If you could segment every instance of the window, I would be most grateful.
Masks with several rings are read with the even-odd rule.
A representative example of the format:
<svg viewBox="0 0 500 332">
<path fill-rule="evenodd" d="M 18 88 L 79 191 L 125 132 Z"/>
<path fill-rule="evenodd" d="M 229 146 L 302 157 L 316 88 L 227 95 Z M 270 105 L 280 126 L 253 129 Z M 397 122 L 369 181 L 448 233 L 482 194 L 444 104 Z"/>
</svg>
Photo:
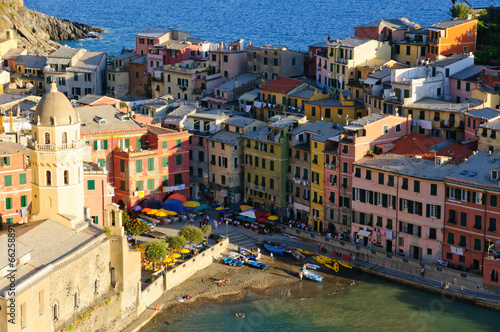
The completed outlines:
<svg viewBox="0 0 500 332">
<path fill-rule="evenodd" d="M 395 128 L 395 132 L 401 132 L 401 124 L 396 124 Z"/>
<path fill-rule="evenodd" d="M 348 145 L 345 145 L 345 143 L 342 147 L 342 153 L 344 154 L 348 154 L 349 149 Z"/>
<path fill-rule="evenodd" d="M 138 159 L 140 160 L 136 160 L 136 173 L 139 173 L 143 171 L 143 167 L 142 160 Z"/>
<path fill-rule="evenodd" d="M 361 176 L 361 169 L 359 168 L 355 168 L 355 175 L 353 176 L 360 178 Z"/>
<path fill-rule="evenodd" d="M 466 236 L 462 235 L 460 235 L 460 239 L 458 245 L 465 248 L 466 246 Z"/>
<path fill-rule="evenodd" d="M 51 173 L 48 169 L 46 172 L 46 184 L 47 186 L 51 186 Z"/>
<path fill-rule="evenodd" d="M 87 189 L 90 190 L 95 190 L 95 180 L 88 180 L 87 183 Z"/>
<path fill-rule="evenodd" d="M 67 170 L 65 170 L 63 174 L 64 176 L 64 185 L 69 185 L 69 171 Z"/>
<path fill-rule="evenodd" d="M 221 176 L 221 184 L 224 185 L 226 184 L 226 176 L 222 175 Z"/>
<path fill-rule="evenodd" d="M 148 171 L 154 171 L 154 158 L 148 158 Z"/>
<path fill-rule="evenodd" d="M 276 58 L 274 58 L 274 62 L 273 60 L 275 66 L 278 66 L 278 59 Z"/>
<path fill-rule="evenodd" d="M 437 238 L 436 233 L 436 229 L 434 228 L 430 228 L 429 231 L 429 239 L 435 239 Z"/>
<path fill-rule="evenodd" d="M 371 180 L 371 170 L 366 170 L 365 177 L 365 179 L 370 180 Z"/>
<path fill-rule="evenodd" d="M 430 194 L 433 196 L 437 196 L 437 184 L 431 184 L 431 189 Z"/>
<path fill-rule="evenodd" d="M 143 182 L 142 180 L 140 181 L 136 181 L 136 187 L 138 191 L 142 191 L 143 189 Z"/>
<path fill-rule="evenodd" d="M 383 134 L 387 134 L 389 131 L 389 125 L 384 125 L 383 128 Z"/>
<path fill-rule="evenodd" d="M 411 47 L 410 46 L 406 46 L 406 55 L 411 55 Z"/>
<path fill-rule="evenodd" d="M 480 251 L 481 249 L 481 239 L 474 239 L 474 250 L 476 250 Z"/>
<path fill-rule="evenodd" d="M 393 226 L 392 219 L 387 219 L 387 221 L 386 228 L 392 230 Z"/>
<path fill-rule="evenodd" d="M 392 175 L 388 175 L 388 181 L 387 185 L 391 187 L 394 187 L 394 176 Z"/>
<path fill-rule="evenodd" d="M 12 197 L 9 197 L 5 198 L 5 204 L 6 210 L 12 209 Z"/>
<path fill-rule="evenodd" d="M 53 306 L 52 317 L 54 321 L 57 321 L 59 317 L 59 307 L 57 302 L 54 302 Z"/>
<path fill-rule="evenodd" d="M 348 173 L 348 162 L 343 162 L 343 173 Z"/>
<path fill-rule="evenodd" d="M 408 180 L 407 178 L 403 178 L 402 181 L 402 187 L 400 187 L 404 190 L 408 190 Z"/>
<path fill-rule="evenodd" d="M 465 227 L 467 227 L 467 213 L 463 212 L 461 212 L 460 219 L 460 226 Z"/>
<path fill-rule="evenodd" d="M 296 61 L 295 60 L 297 59 L 293 58 L 292 59 L 291 63 L 293 67 L 294 65 L 295 67 Z"/>
<path fill-rule="evenodd" d="M 10 166 L 10 157 L 8 156 L 4 157 L 1 157 L 0 160 L 2 168 L 4 166 Z M 50 143 L 45 143 L 48 144 Z"/>
<path fill-rule="evenodd" d="M 483 229 L 482 228 L 482 217 L 481 215 L 477 215 L 476 214 L 475 219 L 474 229 L 479 230 Z"/>
<path fill-rule="evenodd" d="M 414 180 L 414 192 L 419 193 L 420 191 L 420 181 L 416 180 Z"/>
<path fill-rule="evenodd" d="M 409 90 L 405 89 L 404 92 L 404 98 L 409 98 Z"/>
<path fill-rule="evenodd" d="M 162 157 L 162 167 L 164 168 L 168 167 L 168 157 Z"/>
<path fill-rule="evenodd" d="M 490 232 L 495 233 L 496 231 L 496 218 L 490 218 L 489 223 L 488 232 Z"/>
<path fill-rule="evenodd" d="M 263 59 L 263 64 L 266 65 L 268 64 L 268 59 L 269 58 L 265 57 Z"/>
<path fill-rule="evenodd" d="M 154 179 L 148 179 L 148 190 L 154 190 Z"/>
<path fill-rule="evenodd" d="M 318 162 L 318 157 L 319 156 L 315 155 L 314 154 L 312 162 L 315 164 L 319 163 Z M 346 169 L 345 167 L 346 170 L 343 172 L 347 172 L 347 167 Z M 347 164 L 346 162 L 345 164 Z"/>
<path fill-rule="evenodd" d="M 466 91 L 470 91 L 470 83 L 468 82 L 466 82 Z"/>
<path fill-rule="evenodd" d="M 178 166 L 182 165 L 182 155 L 177 155 L 176 158 L 176 165 Z"/>
<path fill-rule="evenodd" d="M 274 161 L 270 161 L 270 170 L 273 171 L 274 171 Z"/>
<path fill-rule="evenodd" d="M 10 175 L 5 175 L 4 180 L 5 178 L 5 187 L 9 187 L 12 186 L 12 176 Z"/>
<path fill-rule="evenodd" d="M 121 191 L 125 191 L 126 189 L 125 185 L 125 181 L 121 180 L 120 183 L 120 188 L 119 188 Z"/>
<path fill-rule="evenodd" d="M 384 184 L 384 175 L 383 173 L 379 173 L 379 178 L 378 183 L 382 185 Z"/>
<path fill-rule="evenodd" d="M 447 243 L 453 245 L 454 243 L 454 234 L 452 233 L 448 233 L 448 236 Z"/>
</svg>

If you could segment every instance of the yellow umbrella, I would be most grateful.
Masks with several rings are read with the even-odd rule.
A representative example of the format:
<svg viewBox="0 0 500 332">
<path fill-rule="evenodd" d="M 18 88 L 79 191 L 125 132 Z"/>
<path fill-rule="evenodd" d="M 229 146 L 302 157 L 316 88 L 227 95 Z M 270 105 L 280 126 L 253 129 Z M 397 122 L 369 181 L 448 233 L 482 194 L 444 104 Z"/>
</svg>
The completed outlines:
<svg viewBox="0 0 500 332">
<path fill-rule="evenodd" d="M 183 253 L 188 253 L 191 251 L 189 249 L 183 248 L 185 249 L 181 249 L 180 252 L 180 253 L 185 254 Z"/>
<path fill-rule="evenodd" d="M 149 215 L 153 215 L 158 212 L 156 211 L 158 210 L 153 209 L 152 210 L 145 212 Z"/>
<path fill-rule="evenodd" d="M 240 208 L 243 213 L 245 211 L 252 208 L 251 206 L 245 205 L 241 205 Z"/>
<path fill-rule="evenodd" d="M 144 248 L 148 246 L 148 243 L 146 242 L 139 244 L 139 248 Z"/>
<path fill-rule="evenodd" d="M 273 221 L 278 219 L 278 217 L 273 215 L 271 216 L 270 217 L 269 215 L 268 220 Z"/>
<path fill-rule="evenodd" d="M 224 207 L 218 207 L 217 206 L 216 211 L 219 211 L 225 209 Z"/>
<path fill-rule="evenodd" d="M 168 215 L 172 215 L 173 216 L 177 215 L 177 213 L 173 211 L 166 210 L 167 214 Z"/>
<path fill-rule="evenodd" d="M 159 217 L 163 217 L 168 215 L 168 213 L 160 211 L 158 211 L 155 215 Z"/>
<path fill-rule="evenodd" d="M 135 251 L 144 252 L 145 252 L 146 249 L 143 247 L 139 247 L 141 248 L 135 248 Z"/>
<path fill-rule="evenodd" d="M 183 204 L 186 207 L 190 207 L 194 208 L 200 206 L 200 203 L 195 201 L 188 201 Z"/>
<path fill-rule="evenodd" d="M 172 261 L 174 259 L 172 257 L 168 257 L 163 260 L 164 263 L 168 263 Z"/>
<path fill-rule="evenodd" d="M 177 258 L 181 257 L 181 255 L 177 253 L 175 253 L 170 255 L 169 254 L 169 258 Z"/>
</svg>

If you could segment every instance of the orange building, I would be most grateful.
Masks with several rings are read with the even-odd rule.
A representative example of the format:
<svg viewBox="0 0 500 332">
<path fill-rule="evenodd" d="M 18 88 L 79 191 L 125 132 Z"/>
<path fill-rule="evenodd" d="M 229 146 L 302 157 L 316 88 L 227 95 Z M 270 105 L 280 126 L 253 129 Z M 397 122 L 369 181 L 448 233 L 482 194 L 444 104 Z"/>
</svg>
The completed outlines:
<svg viewBox="0 0 500 332">
<path fill-rule="evenodd" d="M 2 223 L 27 223 L 27 209 L 31 202 L 31 170 L 29 167 L 27 159 L 27 151 L 25 147 L 21 145 L 2 141 L 0 144 L 0 217 Z"/>
<path fill-rule="evenodd" d="M 446 56 L 463 53 L 474 52 L 476 47 L 477 20 L 473 20 L 470 15 L 467 19 L 452 19 L 440 22 L 432 25 L 428 28 L 430 32 L 428 44 L 429 45 L 428 56 L 431 60 L 436 60 L 440 54 L 440 56 Z"/>
</svg>

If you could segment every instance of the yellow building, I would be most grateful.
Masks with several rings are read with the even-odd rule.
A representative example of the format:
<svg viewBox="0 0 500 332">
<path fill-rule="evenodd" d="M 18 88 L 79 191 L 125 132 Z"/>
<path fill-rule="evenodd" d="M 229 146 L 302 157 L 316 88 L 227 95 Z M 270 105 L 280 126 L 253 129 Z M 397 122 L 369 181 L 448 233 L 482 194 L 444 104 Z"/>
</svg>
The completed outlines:
<svg viewBox="0 0 500 332">
<path fill-rule="evenodd" d="M 0 33 L 0 58 L 4 59 L 3 58 L 3 57 L 8 51 L 12 49 L 17 48 L 17 40 L 14 35 L 14 31 L 10 29 Z"/>
<path fill-rule="evenodd" d="M 308 120 L 312 121 L 322 120 L 344 124 L 345 124 L 347 120 L 354 120 L 362 117 L 366 115 L 366 110 L 362 102 L 354 99 L 349 89 L 341 92 L 339 101 L 331 98 L 314 101 L 309 101 L 304 103 L 304 113 Z"/>
<path fill-rule="evenodd" d="M 284 77 L 280 77 L 269 82 L 259 88 L 259 95 L 257 101 L 253 104 L 256 108 L 255 113 L 257 118 L 261 120 L 266 120 L 278 114 L 296 115 L 303 114 L 303 105 L 305 102 L 325 99 L 330 95 L 321 91 L 299 80 Z"/>
<path fill-rule="evenodd" d="M 312 136 L 310 140 L 311 161 L 310 165 L 311 175 L 311 212 L 309 216 L 309 224 L 313 230 L 322 232 L 325 228 L 324 219 L 325 183 L 324 185 L 325 173 L 325 143 L 331 138 L 340 134 L 341 130 L 341 126 L 335 127 L 328 125 L 325 126 L 325 122 L 319 121 L 317 124 L 318 130 L 316 135 Z"/>
<path fill-rule="evenodd" d="M 496 88 L 496 89 L 489 86 L 484 85 L 480 85 L 477 89 L 472 90 L 472 98 L 484 101 L 485 103 L 485 107 L 489 107 L 497 110 L 500 106 L 500 89 Z M 496 83 L 497 87 L 499 83 Z"/>
<path fill-rule="evenodd" d="M 332 42 L 328 47 L 328 57 L 330 65 L 329 72 L 331 76 L 329 84 L 333 97 L 337 100 L 341 91 L 345 90 L 349 80 L 357 79 L 356 67 L 363 64 L 368 60 L 375 58 L 391 59 L 391 48 L 388 42 L 381 42 L 374 40 L 349 37 L 345 39 Z"/>
<path fill-rule="evenodd" d="M 244 200 L 255 207 L 265 209 L 281 215 L 285 215 L 288 203 L 286 190 L 289 152 L 288 131 L 292 129 L 298 125 L 307 122 L 305 117 L 277 115 L 269 119 L 268 126 L 243 135 L 244 143 L 244 156 L 245 160 L 244 169 Z"/>
<path fill-rule="evenodd" d="M 404 39 L 400 40 L 393 41 L 393 47 L 392 45 L 393 55 L 393 59 L 401 63 L 408 65 L 412 67 L 419 65 L 427 58 L 428 48 L 427 44 L 427 40 L 429 36 L 429 30 L 425 28 L 413 30 L 407 32 Z"/>
<path fill-rule="evenodd" d="M 18 79 L 25 82 L 29 82 L 31 84 L 36 87 L 36 95 L 42 96 L 46 92 L 45 88 L 44 69 L 47 59 L 46 57 L 40 56 L 21 55 L 16 57 L 14 61 L 15 63 L 16 73 L 11 76 L 11 80 L 15 82 Z"/>
</svg>

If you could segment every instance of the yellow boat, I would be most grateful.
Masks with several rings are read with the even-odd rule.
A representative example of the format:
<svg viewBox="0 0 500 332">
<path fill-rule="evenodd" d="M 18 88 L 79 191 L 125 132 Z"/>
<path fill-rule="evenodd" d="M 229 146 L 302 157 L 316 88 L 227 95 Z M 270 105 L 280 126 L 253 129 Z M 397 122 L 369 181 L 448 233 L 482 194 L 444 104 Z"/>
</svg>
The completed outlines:
<svg viewBox="0 0 500 332">
<path fill-rule="evenodd" d="M 319 257 L 320 256 L 316 256 L 312 258 L 314 259 L 314 260 L 321 264 L 327 263 L 329 262 L 327 262 Z"/>
<path fill-rule="evenodd" d="M 323 255 L 319 255 L 318 257 L 325 261 L 330 262 L 334 262 L 335 260 L 329 257 Z"/>
<path fill-rule="evenodd" d="M 314 252 L 306 250 L 300 248 L 296 248 L 296 250 L 304 254 L 309 255 L 314 255 Z"/>
<path fill-rule="evenodd" d="M 338 265 L 339 264 L 347 268 L 352 269 L 352 266 L 348 264 L 341 261 L 338 261 Z"/>
<path fill-rule="evenodd" d="M 337 261 L 335 261 L 333 266 L 327 263 L 324 263 L 325 266 L 330 269 L 334 270 L 336 272 L 340 271 L 339 270 L 339 263 L 338 265 Z"/>
</svg>

